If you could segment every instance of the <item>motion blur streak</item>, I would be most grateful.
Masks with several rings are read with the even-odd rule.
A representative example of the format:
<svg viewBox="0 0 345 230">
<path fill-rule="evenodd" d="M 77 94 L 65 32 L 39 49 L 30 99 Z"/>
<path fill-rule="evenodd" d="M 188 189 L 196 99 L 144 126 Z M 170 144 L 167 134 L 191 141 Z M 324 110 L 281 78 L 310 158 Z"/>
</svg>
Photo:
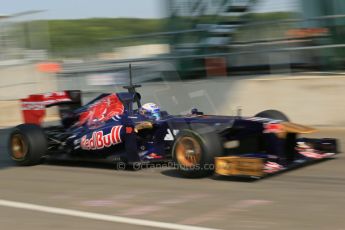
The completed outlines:
<svg viewBox="0 0 345 230">
<path fill-rule="evenodd" d="M 108 215 L 100 214 L 96 213 L 79 211 L 75 210 L 58 208 L 46 206 L 37 205 L 33 204 L 18 202 L 4 200 L 0 200 L 0 206 L 10 207 L 15 208 L 30 210 L 48 213 L 55 214 L 84 218 L 105 221 L 121 223 L 158 228 L 164 229 L 185 230 L 216 230 L 216 229 L 191 226 L 160 222 L 145 220 L 130 218 Z"/>
</svg>

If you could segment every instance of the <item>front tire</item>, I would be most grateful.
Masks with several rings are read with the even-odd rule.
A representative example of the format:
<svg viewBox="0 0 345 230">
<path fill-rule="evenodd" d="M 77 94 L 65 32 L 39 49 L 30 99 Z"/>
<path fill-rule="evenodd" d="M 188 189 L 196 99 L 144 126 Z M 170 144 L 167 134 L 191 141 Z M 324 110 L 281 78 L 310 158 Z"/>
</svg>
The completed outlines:
<svg viewBox="0 0 345 230">
<path fill-rule="evenodd" d="M 42 158 L 47 152 L 47 141 L 46 136 L 41 127 L 33 124 L 21 124 L 23 125 L 16 126 L 12 132 L 10 136 L 9 145 L 9 149 L 10 157 L 20 166 L 29 166 L 39 164 Z"/>
<path fill-rule="evenodd" d="M 223 148 L 217 133 L 212 132 L 208 132 L 204 133 L 192 130 L 182 130 L 177 136 L 172 149 L 172 154 L 174 162 L 177 164 L 178 170 L 181 175 L 185 177 L 192 178 L 196 178 L 205 177 L 210 175 L 214 172 L 215 168 L 215 164 L 214 163 L 215 157 L 219 156 L 223 153 Z"/>
<path fill-rule="evenodd" d="M 283 113 L 277 110 L 266 110 L 264 111 L 263 111 L 255 115 L 255 117 L 259 117 L 273 119 L 285 121 L 290 121 L 290 119 Z"/>
</svg>

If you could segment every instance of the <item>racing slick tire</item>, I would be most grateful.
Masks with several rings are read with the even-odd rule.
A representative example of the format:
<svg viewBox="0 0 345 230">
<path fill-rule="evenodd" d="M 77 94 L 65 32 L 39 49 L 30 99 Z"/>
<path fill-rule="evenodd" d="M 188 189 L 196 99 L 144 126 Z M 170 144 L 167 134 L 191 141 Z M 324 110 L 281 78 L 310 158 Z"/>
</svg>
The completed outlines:
<svg viewBox="0 0 345 230">
<path fill-rule="evenodd" d="M 277 110 L 267 110 L 263 111 L 255 115 L 255 117 L 259 117 L 266 118 L 275 119 L 285 121 L 290 121 L 288 117 L 283 113 Z"/>
<path fill-rule="evenodd" d="M 222 155 L 223 149 L 222 144 L 217 133 L 213 132 L 200 132 L 200 130 L 191 130 L 187 129 L 185 130 L 181 130 L 177 136 L 172 148 L 172 157 L 176 167 L 181 175 L 185 177 L 192 178 L 199 178 L 208 176 L 214 173 L 215 167 L 214 160 L 215 162 L 215 157 Z"/>
<path fill-rule="evenodd" d="M 47 141 L 46 136 L 42 128 L 36 125 L 32 124 L 22 124 L 17 126 L 16 126 L 10 135 L 9 144 L 9 153 L 11 158 L 15 161 L 17 165 L 22 166 L 28 166 L 35 165 L 40 163 L 42 158 L 47 151 Z"/>
</svg>

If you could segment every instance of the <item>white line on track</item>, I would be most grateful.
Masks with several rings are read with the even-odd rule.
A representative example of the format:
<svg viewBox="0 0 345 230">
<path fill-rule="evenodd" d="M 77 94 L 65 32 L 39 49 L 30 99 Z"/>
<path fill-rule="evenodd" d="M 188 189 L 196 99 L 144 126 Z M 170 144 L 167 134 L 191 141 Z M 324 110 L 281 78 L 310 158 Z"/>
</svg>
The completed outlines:
<svg viewBox="0 0 345 230">
<path fill-rule="evenodd" d="M 120 223 L 142 226 L 158 228 L 164 229 L 183 230 L 217 230 L 217 229 L 178 224 L 162 222 L 131 218 L 109 215 L 101 214 L 89 212 L 80 211 L 69 209 L 60 208 L 38 205 L 28 203 L 18 202 L 6 200 L 0 200 L 0 206 L 7 207 L 22 209 L 54 214 L 77 217 L 82 218 L 104 221 Z"/>
</svg>

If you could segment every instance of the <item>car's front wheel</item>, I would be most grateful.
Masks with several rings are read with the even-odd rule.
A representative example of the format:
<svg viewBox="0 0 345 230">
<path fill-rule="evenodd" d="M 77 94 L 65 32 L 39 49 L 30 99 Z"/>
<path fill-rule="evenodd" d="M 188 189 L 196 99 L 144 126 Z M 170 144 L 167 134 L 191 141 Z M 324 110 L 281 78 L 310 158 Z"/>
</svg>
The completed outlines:
<svg viewBox="0 0 345 230">
<path fill-rule="evenodd" d="M 273 119 L 285 121 L 290 121 L 288 117 L 282 112 L 277 110 L 266 110 L 264 111 L 263 111 L 255 115 L 255 117 L 259 117 Z"/>
<path fill-rule="evenodd" d="M 186 177 L 193 178 L 204 177 L 210 175 L 214 172 L 215 168 L 214 162 L 216 157 L 221 155 L 223 151 L 223 148 L 217 134 L 213 132 L 203 133 L 197 131 L 191 130 L 182 130 L 177 136 L 175 141 L 173 145 L 172 152 L 173 159 L 180 174 Z"/>
</svg>

